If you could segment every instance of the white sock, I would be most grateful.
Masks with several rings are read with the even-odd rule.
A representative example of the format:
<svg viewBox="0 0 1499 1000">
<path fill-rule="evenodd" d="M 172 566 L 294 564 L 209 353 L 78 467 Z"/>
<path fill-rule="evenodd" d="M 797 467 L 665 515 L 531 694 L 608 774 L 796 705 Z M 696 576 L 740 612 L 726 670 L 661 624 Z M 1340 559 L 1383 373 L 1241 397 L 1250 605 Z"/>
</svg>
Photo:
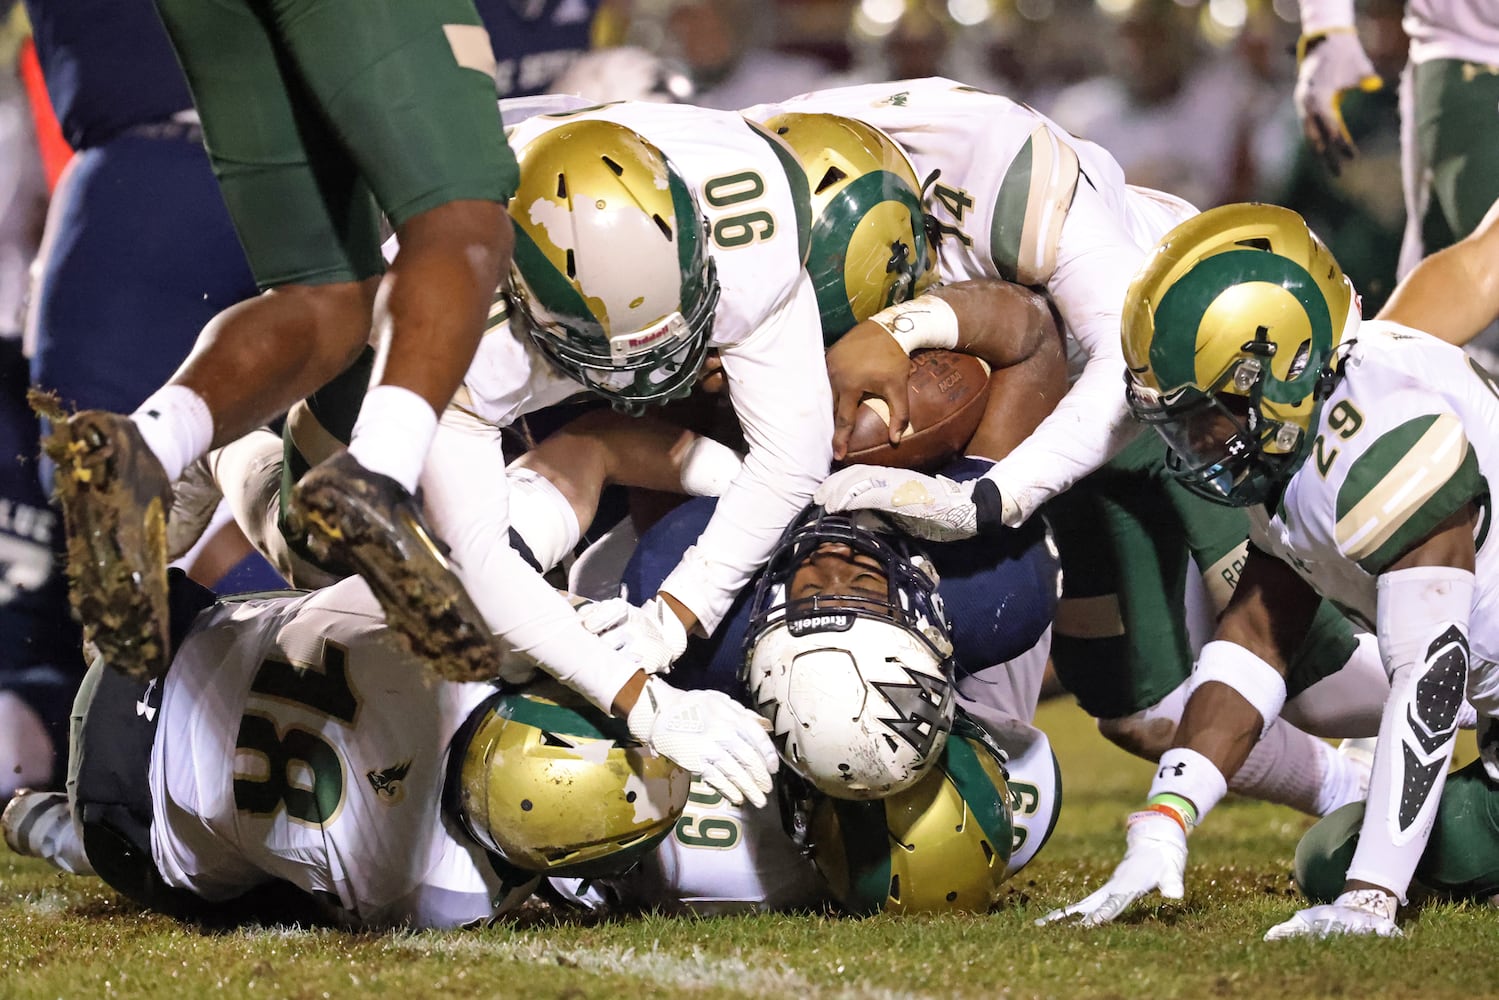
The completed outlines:
<svg viewBox="0 0 1499 1000">
<path fill-rule="evenodd" d="M 705 436 L 697 436 L 688 446 L 681 463 L 681 482 L 683 490 L 691 496 L 721 497 L 728 486 L 740 472 L 743 462 L 742 456 L 730 448 Z"/>
<path fill-rule="evenodd" d="M 366 394 L 351 436 L 348 452 L 367 470 L 393 478 L 409 492 L 414 493 L 437 426 L 437 414 L 423 398 L 402 386 L 381 385 L 370 389 Z"/>
<path fill-rule="evenodd" d="M 214 432 L 213 416 L 206 402 L 197 393 L 183 385 L 168 384 L 149 396 L 131 416 L 149 447 L 161 463 L 171 481 L 176 482 L 189 464 L 206 454 L 212 443 Z"/>
<path fill-rule="evenodd" d="M 1276 719 L 1253 749 L 1245 763 L 1229 782 L 1231 791 L 1256 799 L 1289 806 L 1310 815 L 1322 816 L 1348 802 L 1362 799 L 1368 782 L 1368 764 L 1340 754 L 1331 745 L 1292 726 L 1283 719 Z"/>
</svg>

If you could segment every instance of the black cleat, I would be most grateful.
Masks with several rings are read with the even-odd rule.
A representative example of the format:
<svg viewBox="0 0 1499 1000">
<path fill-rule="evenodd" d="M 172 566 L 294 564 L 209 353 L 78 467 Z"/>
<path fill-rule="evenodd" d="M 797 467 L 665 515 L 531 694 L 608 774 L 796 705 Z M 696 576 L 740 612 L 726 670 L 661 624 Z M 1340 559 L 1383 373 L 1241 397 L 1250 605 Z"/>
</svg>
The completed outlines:
<svg viewBox="0 0 1499 1000">
<path fill-rule="evenodd" d="M 65 515 L 71 603 L 89 644 L 96 648 L 108 665 L 135 679 L 158 678 L 166 670 L 169 654 L 165 522 L 171 502 L 170 481 L 130 418 L 102 411 L 85 410 L 68 417 L 50 413 L 54 427 L 43 446 L 57 466 L 53 491 Z"/>
<path fill-rule="evenodd" d="M 447 558 L 447 548 L 428 527 L 414 498 L 396 480 L 367 470 L 345 450 L 309 470 L 293 492 L 289 520 L 292 530 L 306 537 L 309 550 L 324 564 L 345 567 L 363 577 L 383 608 L 392 634 L 441 678 L 457 682 L 494 678 L 499 666 L 499 645 Z"/>
</svg>

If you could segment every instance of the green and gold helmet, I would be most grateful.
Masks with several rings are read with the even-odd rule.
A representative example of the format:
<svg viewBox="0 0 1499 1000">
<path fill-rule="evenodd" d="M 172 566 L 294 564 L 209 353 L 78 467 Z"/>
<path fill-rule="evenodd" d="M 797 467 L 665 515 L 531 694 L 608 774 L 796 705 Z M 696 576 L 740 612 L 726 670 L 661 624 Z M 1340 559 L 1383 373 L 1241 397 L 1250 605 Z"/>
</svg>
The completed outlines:
<svg viewBox="0 0 1499 1000">
<path fill-rule="evenodd" d="M 554 876 L 592 877 L 623 872 L 668 834 L 685 808 L 692 776 L 669 759 L 649 753 L 627 735 L 623 722 L 609 718 L 561 686 L 548 682 L 521 691 L 496 694 L 476 711 L 453 747 L 449 782 L 458 816 L 475 840 L 513 867 Z"/>
<path fill-rule="evenodd" d="M 1291 477 L 1308 454 L 1322 404 L 1338 381 L 1338 345 L 1351 341 L 1359 322 L 1357 294 L 1331 254 L 1295 211 L 1263 204 L 1235 204 L 1212 209 L 1182 223 L 1165 235 L 1132 281 L 1123 310 L 1122 329 L 1129 405 L 1135 417 L 1156 427 L 1170 447 L 1169 468 L 1188 489 L 1215 502 L 1235 507 L 1264 502 Z"/>
<path fill-rule="evenodd" d="M 912 786 L 875 801 L 860 801 L 819 797 L 812 807 L 808 831 L 813 861 L 843 909 L 860 916 L 876 913 L 987 912 L 995 902 L 1005 878 L 1013 841 L 1012 802 L 1001 752 L 991 738 L 960 711 L 943 750 L 940 765 Z"/>
<path fill-rule="evenodd" d="M 708 252 L 706 225 L 690 187 L 660 150 L 631 129 L 609 121 L 585 119 L 558 124 L 517 149 L 521 181 L 510 207 L 516 238 L 511 286 L 518 320 L 553 364 L 627 413 L 690 393 L 705 357 L 719 295 L 715 265 Z"/>
<path fill-rule="evenodd" d="M 881 130 L 859 121 L 827 113 L 784 113 L 763 122 L 792 148 L 803 165 L 811 192 L 813 220 L 807 268 L 817 294 L 825 345 L 830 345 L 854 326 L 885 307 L 913 298 L 936 281 L 935 251 L 929 239 L 921 199 L 921 185 L 908 155 Z"/>
</svg>

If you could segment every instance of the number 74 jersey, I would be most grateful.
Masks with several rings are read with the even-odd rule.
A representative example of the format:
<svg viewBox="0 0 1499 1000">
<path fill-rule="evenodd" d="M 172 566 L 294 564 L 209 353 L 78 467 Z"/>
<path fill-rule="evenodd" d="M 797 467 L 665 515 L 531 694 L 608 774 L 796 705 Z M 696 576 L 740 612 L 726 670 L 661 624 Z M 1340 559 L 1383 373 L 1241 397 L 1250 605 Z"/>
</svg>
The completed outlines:
<svg viewBox="0 0 1499 1000">
<path fill-rule="evenodd" d="M 491 917 L 515 900 L 485 854 L 442 813 L 442 795 L 448 746 L 458 727 L 494 689 L 489 685 L 428 682 L 419 664 L 390 645 L 378 606 L 357 577 L 310 595 L 224 602 L 202 614 L 166 674 L 149 776 L 155 811 L 151 832 L 154 860 L 166 883 L 211 900 L 226 900 L 271 880 L 287 881 L 332 907 L 342 919 L 357 925 L 455 926 Z"/>
<path fill-rule="evenodd" d="M 1492 533 L 1491 477 L 1499 477 L 1499 383 L 1461 350 L 1422 333 L 1386 321 L 1363 322 L 1343 366 L 1344 376 L 1323 405 L 1308 456 L 1290 481 L 1274 509 L 1250 506 L 1251 539 L 1256 546 L 1290 564 L 1312 587 L 1372 629 L 1376 623 L 1376 581 L 1401 555 L 1468 503 L 1478 507 L 1476 591 L 1470 624 L 1470 645 L 1475 658 L 1499 663 L 1499 546 Z"/>
</svg>

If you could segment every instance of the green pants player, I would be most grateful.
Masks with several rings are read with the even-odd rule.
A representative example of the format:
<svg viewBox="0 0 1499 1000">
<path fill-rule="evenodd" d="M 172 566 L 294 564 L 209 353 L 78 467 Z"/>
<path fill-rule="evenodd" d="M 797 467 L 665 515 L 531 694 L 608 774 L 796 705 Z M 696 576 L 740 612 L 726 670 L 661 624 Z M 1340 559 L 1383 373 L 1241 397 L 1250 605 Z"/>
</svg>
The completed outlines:
<svg viewBox="0 0 1499 1000">
<path fill-rule="evenodd" d="M 1499 893 L 1499 784 L 1489 777 L 1481 760 L 1476 760 L 1448 776 L 1437 807 L 1432 834 L 1416 868 L 1411 890 L 1413 894 L 1424 891 L 1446 899 L 1487 899 Z M 1317 823 L 1303 836 L 1296 850 L 1294 873 L 1298 885 L 1312 903 L 1329 903 L 1340 894 L 1358 842 L 1366 806 L 1362 801 L 1343 806 Z"/>
<path fill-rule="evenodd" d="M 492 47 L 471 0 L 223 0 L 159 0 L 157 6 L 190 85 L 211 161 L 262 294 L 216 315 L 183 366 L 130 417 L 88 410 L 58 422 L 47 448 L 59 465 L 58 492 L 67 519 L 72 598 L 89 640 L 132 676 L 158 675 L 167 662 L 164 530 L 170 485 L 193 460 L 270 420 L 344 370 L 375 333 L 379 356 L 348 453 L 309 473 L 294 501 L 298 515 L 332 556 L 366 575 L 398 633 L 435 638 L 416 649 L 430 662 L 464 665 L 488 654 L 491 639 L 411 499 L 440 410 L 450 401 L 475 351 L 493 296 L 509 261 L 512 237 L 506 206 L 518 176 L 495 101 Z M 395 227 L 400 248 L 387 270 L 380 251 L 381 214 Z"/>
<path fill-rule="evenodd" d="M 1185 601 L 1191 562 L 1201 571 L 1210 612 L 1216 617 L 1233 593 L 1246 553 L 1248 522 L 1243 510 L 1216 506 L 1190 494 L 1167 472 L 1164 443 L 1154 434 L 1141 436 L 1115 458 L 1053 500 L 1044 508 L 1060 552 L 1064 586 L 1053 634 L 1052 657 L 1059 680 L 1097 722 L 1101 733 L 1122 748 L 1153 762 L 1170 745 L 1190 690 L 1194 656 Z M 1275 720 L 1231 785 L 1237 792 L 1320 816 L 1362 794 L 1368 768 L 1312 735 L 1340 737 L 1373 735 L 1388 686 L 1372 640 L 1358 641 L 1346 619 L 1325 601 L 1292 666 L 1286 718 Z"/>
</svg>

